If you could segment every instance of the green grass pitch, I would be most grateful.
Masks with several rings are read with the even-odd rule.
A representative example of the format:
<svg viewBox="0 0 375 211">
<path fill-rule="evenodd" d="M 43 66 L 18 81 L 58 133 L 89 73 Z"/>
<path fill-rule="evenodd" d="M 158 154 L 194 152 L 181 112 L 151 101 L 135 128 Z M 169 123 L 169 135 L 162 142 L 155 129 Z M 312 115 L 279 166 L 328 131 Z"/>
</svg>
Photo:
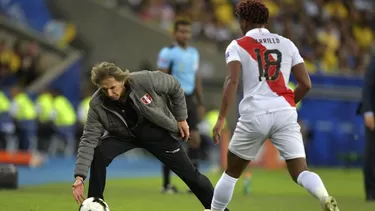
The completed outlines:
<svg viewBox="0 0 375 211">
<path fill-rule="evenodd" d="M 285 170 L 275 171 L 254 170 L 251 189 L 250 195 L 242 195 L 243 181 L 239 180 L 237 184 L 234 196 L 229 206 L 232 211 L 319 211 L 320 207 L 317 201 L 300 187 L 292 182 Z M 165 195 L 160 194 L 160 190 L 161 178 L 141 178 L 139 179 L 114 179 L 108 181 L 105 195 L 106 201 L 109 205 L 112 211 L 143 211 L 147 210 L 158 211 L 203 211 L 203 208 L 193 194 Z M 52 184 L 37 186 L 28 186 L 15 191 L 0 191 L 0 211 L 74 211 L 78 210 L 78 206 L 74 200 L 71 193 L 71 183 L 63 184 Z M 363 193 L 363 180 L 360 170 L 329 170 L 321 169 L 316 171 L 322 177 L 330 194 L 335 196 L 340 206 L 340 211 L 371 211 L 375 210 L 375 203 L 365 203 Z M 175 176 L 171 181 L 178 186 L 180 190 L 185 190 L 186 186 Z M 219 174 L 213 175 L 211 173 L 210 178 L 215 185 L 220 175 Z"/>
</svg>

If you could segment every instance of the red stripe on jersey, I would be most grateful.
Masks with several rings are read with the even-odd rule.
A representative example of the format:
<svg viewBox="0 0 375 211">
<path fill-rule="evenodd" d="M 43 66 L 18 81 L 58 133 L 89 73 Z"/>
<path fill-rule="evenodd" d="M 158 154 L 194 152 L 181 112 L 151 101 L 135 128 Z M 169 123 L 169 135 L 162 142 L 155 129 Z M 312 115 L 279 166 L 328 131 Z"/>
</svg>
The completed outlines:
<svg viewBox="0 0 375 211">
<path fill-rule="evenodd" d="M 266 81 L 272 91 L 276 93 L 278 95 L 284 97 L 287 102 L 293 107 L 295 107 L 296 106 L 294 100 L 294 92 L 286 87 L 284 79 L 282 72 L 280 70 L 279 77 L 275 80 L 268 80 Z M 267 48 L 256 40 L 250 37 L 246 36 L 244 36 L 244 37 L 237 40 L 236 40 L 239 45 L 240 46 L 249 53 L 249 54 L 254 60 L 258 62 L 256 52 L 255 54 L 255 49 L 260 49 L 261 53 L 260 54 L 262 62 L 263 70 L 265 69 L 265 62 L 264 53 L 266 52 Z M 272 64 L 269 68 L 269 76 L 270 76 L 274 75 L 276 71 L 276 66 Z M 268 61 L 275 61 L 274 57 L 270 54 L 268 59 L 270 60 Z"/>
</svg>

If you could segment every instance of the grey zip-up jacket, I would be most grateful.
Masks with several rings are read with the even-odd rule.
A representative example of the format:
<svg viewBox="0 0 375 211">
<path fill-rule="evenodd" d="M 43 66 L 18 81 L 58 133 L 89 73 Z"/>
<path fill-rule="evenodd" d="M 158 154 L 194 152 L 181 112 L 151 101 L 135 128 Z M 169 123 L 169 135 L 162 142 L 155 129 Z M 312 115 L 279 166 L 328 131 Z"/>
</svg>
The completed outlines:
<svg viewBox="0 0 375 211">
<path fill-rule="evenodd" d="M 159 71 L 141 71 L 139 72 L 130 73 L 130 80 L 129 84 L 132 91 L 129 96 L 143 116 L 155 124 L 163 128 L 167 129 L 176 140 L 180 139 L 177 121 L 182 121 L 188 119 L 184 92 L 179 83 L 175 78 L 168 74 L 163 73 Z M 127 126 L 125 119 L 117 112 L 108 108 L 105 103 L 107 98 L 99 88 L 92 97 L 88 114 L 79 146 L 75 169 L 74 176 L 79 176 L 86 178 L 93 159 L 94 151 L 99 142 L 106 134 L 110 136 L 115 134 L 116 136 L 124 139 L 133 137 Z"/>
</svg>

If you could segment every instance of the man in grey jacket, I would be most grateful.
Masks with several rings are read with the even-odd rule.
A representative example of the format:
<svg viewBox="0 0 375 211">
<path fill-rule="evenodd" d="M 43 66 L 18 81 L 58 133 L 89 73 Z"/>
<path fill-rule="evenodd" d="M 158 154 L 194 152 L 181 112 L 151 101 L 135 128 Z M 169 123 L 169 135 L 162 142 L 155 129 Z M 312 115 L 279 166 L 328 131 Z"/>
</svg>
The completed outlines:
<svg viewBox="0 0 375 211">
<path fill-rule="evenodd" d="M 81 203 L 84 199 L 84 181 L 90 167 L 90 176 L 88 197 L 96 197 L 103 198 L 106 176 L 106 168 L 115 157 L 134 148 L 145 148 L 179 176 L 189 187 L 205 208 L 209 210 L 213 194 L 213 186 L 207 177 L 198 172 L 189 159 L 187 155 L 181 147 L 179 140 L 183 139 L 187 142 L 189 135 L 189 127 L 186 122 L 187 112 L 184 92 L 179 83 L 170 75 L 160 72 L 143 71 L 132 73 L 122 70 L 114 64 L 103 62 L 93 67 L 91 74 L 91 81 L 100 88 L 93 96 L 91 101 L 87 119 L 79 146 L 77 159 L 74 173 L 75 179 L 73 186 L 73 195 L 77 202 Z"/>
</svg>

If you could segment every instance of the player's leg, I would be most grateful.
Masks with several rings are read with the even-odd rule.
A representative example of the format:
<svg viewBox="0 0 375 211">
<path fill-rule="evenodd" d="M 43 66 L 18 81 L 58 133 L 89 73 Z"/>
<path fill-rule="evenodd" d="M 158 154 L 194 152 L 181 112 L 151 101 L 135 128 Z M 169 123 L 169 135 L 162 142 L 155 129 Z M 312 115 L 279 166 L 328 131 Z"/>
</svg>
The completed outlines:
<svg viewBox="0 0 375 211">
<path fill-rule="evenodd" d="M 288 111 L 273 112 L 274 126 L 271 132 L 271 139 L 276 148 L 279 150 L 280 154 L 286 161 L 288 170 L 293 180 L 298 184 L 305 188 L 306 190 L 320 201 L 325 211 L 338 211 L 337 203 L 328 193 L 322 180 L 317 174 L 308 170 L 305 157 L 305 153 L 302 135 L 300 131 L 300 127 L 297 121 L 297 111 L 286 110 Z"/>
<path fill-rule="evenodd" d="M 222 211 L 226 207 L 227 207 L 232 198 L 233 193 L 236 183 L 244 170 L 249 164 L 250 160 L 243 159 L 238 156 L 234 154 L 228 149 L 227 160 L 227 168 L 215 186 L 214 195 L 211 205 L 211 211 Z"/>
<path fill-rule="evenodd" d="M 105 187 L 106 181 L 106 167 L 111 163 L 113 159 L 119 155 L 136 147 L 137 146 L 130 141 L 119 140 L 111 137 L 101 140 L 100 144 L 96 147 L 94 153 L 94 157 L 90 169 L 90 175 L 88 193 L 88 197 L 98 197 L 104 199 L 103 195 Z"/>
<path fill-rule="evenodd" d="M 227 158 L 227 168 L 217 183 L 215 187 L 214 195 L 211 206 L 211 211 L 222 211 L 228 205 L 231 200 L 236 183 L 244 170 L 248 165 L 251 160 L 255 159 L 256 154 L 264 143 L 268 135 L 270 119 L 265 115 L 261 115 L 248 118 L 241 117 L 238 123 L 229 146 Z"/>
</svg>

